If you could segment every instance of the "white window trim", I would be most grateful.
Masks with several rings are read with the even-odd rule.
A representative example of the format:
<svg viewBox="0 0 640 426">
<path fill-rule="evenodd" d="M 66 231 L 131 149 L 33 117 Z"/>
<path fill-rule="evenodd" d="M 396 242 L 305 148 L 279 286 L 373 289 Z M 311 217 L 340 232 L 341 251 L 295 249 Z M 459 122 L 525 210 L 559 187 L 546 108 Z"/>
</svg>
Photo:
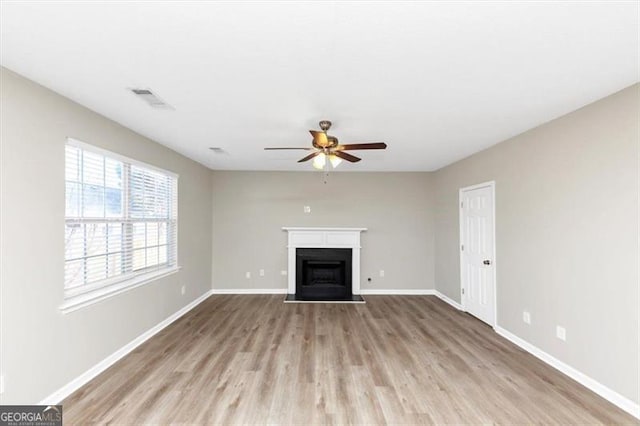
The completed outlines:
<svg viewBox="0 0 640 426">
<path fill-rule="evenodd" d="M 141 274 L 114 277 L 112 281 L 107 280 L 101 281 L 99 286 L 94 286 L 90 284 L 85 287 L 81 287 L 68 289 L 64 289 L 64 301 L 59 308 L 63 315 L 94 304 L 135 288 L 140 287 L 176 273 L 182 269 L 178 262 L 178 255 L 176 252 L 176 265 L 154 270 Z M 178 180 L 179 175 L 170 171 L 97 147 L 69 137 L 66 144 L 82 149 L 106 156 L 116 160 L 154 170 L 172 177 Z M 176 239 L 178 230 L 176 227 Z"/>
<path fill-rule="evenodd" d="M 176 266 L 136 276 L 135 277 L 106 286 L 102 286 L 92 291 L 87 291 L 71 297 L 66 298 L 62 305 L 59 308 L 63 314 L 69 313 L 94 304 L 127 291 L 153 282 L 159 279 L 175 274 L 181 270 L 181 266 Z"/>
</svg>

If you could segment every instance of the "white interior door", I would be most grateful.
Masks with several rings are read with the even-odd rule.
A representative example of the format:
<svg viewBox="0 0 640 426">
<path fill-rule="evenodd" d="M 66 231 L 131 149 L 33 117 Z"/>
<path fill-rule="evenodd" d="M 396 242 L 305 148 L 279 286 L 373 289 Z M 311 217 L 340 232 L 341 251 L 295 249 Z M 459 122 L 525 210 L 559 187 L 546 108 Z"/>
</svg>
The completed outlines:
<svg viewBox="0 0 640 426">
<path fill-rule="evenodd" d="M 462 305 L 466 311 L 483 321 L 493 326 L 495 325 L 495 247 L 494 184 L 491 182 L 461 189 L 460 194 L 461 281 Z"/>
</svg>

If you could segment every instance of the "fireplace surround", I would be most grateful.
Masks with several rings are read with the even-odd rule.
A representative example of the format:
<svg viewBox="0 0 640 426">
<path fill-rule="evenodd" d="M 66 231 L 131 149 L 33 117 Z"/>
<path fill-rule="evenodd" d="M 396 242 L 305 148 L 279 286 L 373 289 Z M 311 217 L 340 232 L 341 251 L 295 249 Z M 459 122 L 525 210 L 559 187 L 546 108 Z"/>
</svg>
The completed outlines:
<svg viewBox="0 0 640 426">
<path fill-rule="evenodd" d="M 337 300 L 348 299 L 350 295 L 360 299 L 360 234 L 367 228 L 297 227 L 285 227 L 282 229 L 288 232 L 288 298 L 299 300 Z M 299 293 L 297 284 L 301 280 L 311 280 L 314 284 L 306 284 L 310 294 Z M 347 281 L 350 274 L 350 283 L 345 282 L 344 288 L 339 288 L 337 282 L 341 280 Z M 306 271 L 299 269 L 306 265 Z M 311 289 L 315 284 L 317 289 Z"/>
</svg>

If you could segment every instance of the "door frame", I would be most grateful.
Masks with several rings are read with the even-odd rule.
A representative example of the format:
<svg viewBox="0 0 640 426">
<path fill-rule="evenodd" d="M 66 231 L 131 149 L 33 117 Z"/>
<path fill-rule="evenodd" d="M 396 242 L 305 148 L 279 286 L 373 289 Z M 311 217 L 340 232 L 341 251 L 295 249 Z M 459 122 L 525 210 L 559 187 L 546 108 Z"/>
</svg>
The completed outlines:
<svg viewBox="0 0 640 426">
<path fill-rule="evenodd" d="M 461 292 L 464 286 L 463 277 L 463 252 L 462 248 L 463 240 L 463 214 L 462 199 L 464 192 L 487 187 L 491 189 L 492 195 L 492 207 L 493 251 L 492 255 L 493 269 L 494 298 L 493 305 L 493 321 L 489 325 L 495 329 L 498 323 L 497 310 L 497 267 L 498 265 L 496 257 L 496 201 L 495 180 L 485 182 L 465 187 L 459 189 L 458 205 L 459 215 L 459 244 L 458 244 L 460 272 L 460 293 L 462 310 L 467 312 L 466 305 L 466 295 Z"/>
</svg>

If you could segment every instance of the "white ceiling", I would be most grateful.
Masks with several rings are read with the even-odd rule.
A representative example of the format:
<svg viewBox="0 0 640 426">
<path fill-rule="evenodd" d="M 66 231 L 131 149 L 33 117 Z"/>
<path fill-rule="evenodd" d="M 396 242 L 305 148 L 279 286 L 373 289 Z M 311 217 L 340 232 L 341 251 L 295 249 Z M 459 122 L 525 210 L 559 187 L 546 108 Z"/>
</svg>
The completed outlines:
<svg viewBox="0 0 640 426">
<path fill-rule="evenodd" d="M 439 168 L 639 81 L 639 2 L 375 2 L 41 2 L 1 2 L 1 64 L 132 129 L 214 169 L 247 170 L 311 170 L 310 163 L 296 164 L 304 151 L 262 151 L 267 146 L 310 146 L 309 129 L 317 129 L 320 118 L 334 121 L 331 131 L 342 143 L 384 141 L 390 146 L 386 151 L 357 151 L 363 162 L 341 165 L 338 170 L 427 171 Z M 176 110 L 154 110 L 125 89 L 133 87 L 151 88 Z M 211 153 L 210 146 L 224 148 L 226 154 Z"/>
</svg>

